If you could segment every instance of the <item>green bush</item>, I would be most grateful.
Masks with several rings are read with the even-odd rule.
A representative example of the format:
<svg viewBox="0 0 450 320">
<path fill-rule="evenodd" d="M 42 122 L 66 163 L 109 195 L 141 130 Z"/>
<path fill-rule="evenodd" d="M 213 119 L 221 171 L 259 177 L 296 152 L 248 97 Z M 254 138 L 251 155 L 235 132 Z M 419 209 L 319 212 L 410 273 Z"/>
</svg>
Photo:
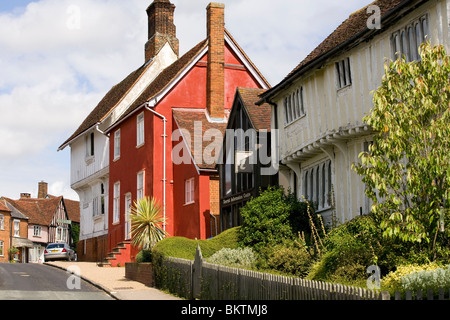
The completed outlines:
<svg viewBox="0 0 450 320">
<path fill-rule="evenodd" d="M 144 249 L 146 250 L 142 250 L 137 254 L 135 259 L 137 263 L 151 263 L 152 261 L 152 251 L 150 250 Z"/>
<path fill-rule="evenodd" d="M 313 260 L 312 256 L 305 247 L 300 247 L 290 244 L 285 243 L 275 246 L 271 251 L 267 258 L 267 262 L 266 267 L 272 270 L 275 270 L 282 273 L 299 277 L 304 278 L 308 273 Z"/>
<path fill-rule="evenodd" d="M 414 264 L 402 265 L 398 266 L 396 270 L 391 272 L 382 278 L 381 284 L 383 289 L 389 291 L 393 296 L 396 291 L 403 291 L 402 280 L 410 275 L 415 274 L 422 271 L 432 271 L 438 269 L 439 265 L 436 263 L 429 263 L 425 264 Z"/>
<path fill-rule="evenodd" d="M 439 268 L 432 270 L 428 271 L 424 270 L 412 273 L 401 278 L 401 287 L 404 291 L 409 290 L 416 292 L 418 290 L 423 290 L 425 293 L 428 289 L 432 289 L 437 296 L 439 289 L 450 289 L 450 264 L 445 268 Z"/>
<path fill-rule="evenodd" d="M 220 250 L 210 257 L 207 261 L 210 263 L 228 266 L 230 267 L 250 269 L 254 268 L 255 264 L 257 260 L 257 255 L 252 249 L 247 247 L 248 248 L 240 248 L 234 249 L 228 248 L 224 248 Z"/>
<path fill-rule="evenodd" d="M 367 279 L 366 269 L 371 265 L 376 265 L 382 248 L 378 238 L 376 237 L 377 229 L 373 219 L 369 216 L 363 216 L 356 218 L 333 229 L 328 235 L 325 240 L 325 245 L 326 251 L 313 266 L 308 278 L 316 280 L 334 281 L 349 282 Z"/>
<path fill-rule="evenodd" d="M 310 223 L 307 209 L 308 205 L 300 201 L 290 192 L 286 194 L 282 187 L 270 187 L 259 195 L 260 196 L 249 201 L 241 210 L 241 214 L 243 222 L 239 234 L 239 243 L 243 246 L 248 246 L 254 248 L 258 253 L 265 248 L 274 246 L 281 243 L 287 239 L 291 239 L 299 232 L 304 231 L 309 232 L 310 228 Z M 316 215 L 312 214 L 316 223 L 317 221 Z"/>
</svg>

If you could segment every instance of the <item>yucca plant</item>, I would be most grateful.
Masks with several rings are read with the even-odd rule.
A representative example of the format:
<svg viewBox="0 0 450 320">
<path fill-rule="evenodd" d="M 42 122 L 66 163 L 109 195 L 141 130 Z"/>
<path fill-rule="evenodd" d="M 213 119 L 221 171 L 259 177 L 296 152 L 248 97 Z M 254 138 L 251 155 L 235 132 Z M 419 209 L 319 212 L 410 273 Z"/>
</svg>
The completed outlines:
<svg viewBox="0 0 450 320">
<path fill-rule="evenodd" d="M 161 226 L 165 223 L 164 218 L 160 215 L 161 211 L 161 207 L 155 198 L 144 197 L 134 202 L 130 216 L 131 225 L 132 245 L 145 249 L 151 249 L 159 241 L 163 239 L 167 236 L 166 232 Z"/>
</svg>

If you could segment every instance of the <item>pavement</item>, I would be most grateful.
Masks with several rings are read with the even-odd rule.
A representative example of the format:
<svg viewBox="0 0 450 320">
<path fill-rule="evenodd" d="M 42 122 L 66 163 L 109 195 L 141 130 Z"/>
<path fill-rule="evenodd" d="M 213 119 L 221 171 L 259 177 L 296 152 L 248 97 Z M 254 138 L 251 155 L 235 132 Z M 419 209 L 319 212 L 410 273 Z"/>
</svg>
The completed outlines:
<svg viewBox="0 0 450 320">
<path fill-rule="evenodd" d="M 76 275 L 79 271 L 79 276 L 84 280 L 104 291 L 117 300 L 182 300 L 182 299 L 163 292 L 155 288 L 149 287 L 139 282 L 130 280 L 125 278 L 125 267 L 100 267 L 94 262 L 77 262 L 53 261 L 51 262 L 46 262 L 43 264 L 65 270 L 71 269 Z"/>
</svg>

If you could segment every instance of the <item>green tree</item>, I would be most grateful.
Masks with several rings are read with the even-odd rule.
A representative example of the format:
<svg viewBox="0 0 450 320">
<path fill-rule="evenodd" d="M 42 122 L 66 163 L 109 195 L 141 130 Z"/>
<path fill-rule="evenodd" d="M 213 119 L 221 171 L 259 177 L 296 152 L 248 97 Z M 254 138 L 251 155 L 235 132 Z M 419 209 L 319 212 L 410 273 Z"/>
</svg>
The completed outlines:
<svg viewBox="0 0 450 320">
<path fill-rule="evenodd" d="M 145 197 L 135 202 L 131 210 L 130 219 L 131 223 L 132 245 L 145 249 L 150 249 L 159 241 L 165 238 L 167 234 L 165 230 L 161 226 L 165 223 L 164 219 L 161 215 L 161 207 L 154 198 Z"/>
<path fill-rule="evenodd" d="M 372 211 L 380 223 L 385 237 L 400 240 L 405 243 L 417 244 L 436 255 L 436 246 L 444 246 L 448 238 L 449 225 L 446 232 L 442 232 L 443 222 L 448 220 L 449 195 L 450 183 L 449 177 L 450 171 L 450 59 L 441 45 L 433 47 L 427 42 L 420 46 L 420 60 L 408 63 L 402 58 L 385 65 L 385 73 L 381 85 L 374 93 L 374 106 L 370 114 L 362 119 L 376 131 L 373 143 L 367 152 L 360 154 L 361 164 L 355 164 L 354 168 L 366 185 L 366 193 L 373 202 Z"/>
</svg>

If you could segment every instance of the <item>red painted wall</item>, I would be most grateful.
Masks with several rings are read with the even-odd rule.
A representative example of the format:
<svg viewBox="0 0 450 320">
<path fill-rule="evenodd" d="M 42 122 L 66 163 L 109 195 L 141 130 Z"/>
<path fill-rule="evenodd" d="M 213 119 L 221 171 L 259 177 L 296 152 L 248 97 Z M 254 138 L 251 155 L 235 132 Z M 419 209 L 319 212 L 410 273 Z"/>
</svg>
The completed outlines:
<svg viewBox="0 0 450 320">
<path fill-rule="evenodd" d="M 167 223 L 166 230 L 170 236 L 181 236 L 202 239 L 209 237 L 209 208 L 210 204 L 208 175 L 198 175 L 194 165 L 173 165 L 171 158 L 172 146 L 171 135 L 174 130 L 174 125 L 172 115 L 172 107 L 206 109 L 206 64 L 199 61 L 164 98 L 153 110 L 163 115 L 167 118 L 166 129 L 166 217 Z M 125 195 L 130 192 L 134 202 L 136 198 L 137 182 L 137 173 L 145 169 L 145 195 L 157 198 L 162 206 L 163 192 L 163 122 L 149 111 L 145 109 L 145 145 L 140 148 L 136 148 L 136 120 L 141 111 L 137 112 L 119 125 L 121 132 L 121 155 L 119 160 L 114 161 L 114 130 L 110 136 L 110 163 L 109 224 L 108 247 L 110 252 L 118 243 L 124 240 L 125 220 Z M 225 67 L 225 107 L 230 110 L 237 87 L 260 87 L 249 72 L 242 67 L 242 64 L 226 45 L 225 63 L 230 65 Z M 192 205 L 184 206 L 184 180 L 195 176 L 196 202 Z M 113 196 L 114 184 L 120 180 L 120 220 L 119 224 L 113 224 Z M 131 255 L 132 260 L 138 250 L 133 249 Z M 207 54 L 200 60 L 206 62 Z"/>
</svg>

